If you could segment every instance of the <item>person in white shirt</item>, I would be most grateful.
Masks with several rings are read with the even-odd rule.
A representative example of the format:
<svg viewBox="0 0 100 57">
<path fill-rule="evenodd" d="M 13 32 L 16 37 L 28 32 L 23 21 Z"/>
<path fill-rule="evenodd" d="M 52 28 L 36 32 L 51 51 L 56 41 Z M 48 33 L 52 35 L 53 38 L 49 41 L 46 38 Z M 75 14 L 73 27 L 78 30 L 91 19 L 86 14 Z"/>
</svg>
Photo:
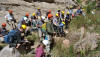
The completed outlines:
<svg viewBox="0 0 100 57">
<path fill-rule="evenodd" d="M 8 10 L 9 13 L 5 16 L 6 22 L 11 26 L 13 27 L 11 28 L 15 28 L 16 27 L 15 22 L 16 24 L 16 19 L 14 18 L 13 11 L 12 10 Z"/>
</svg>

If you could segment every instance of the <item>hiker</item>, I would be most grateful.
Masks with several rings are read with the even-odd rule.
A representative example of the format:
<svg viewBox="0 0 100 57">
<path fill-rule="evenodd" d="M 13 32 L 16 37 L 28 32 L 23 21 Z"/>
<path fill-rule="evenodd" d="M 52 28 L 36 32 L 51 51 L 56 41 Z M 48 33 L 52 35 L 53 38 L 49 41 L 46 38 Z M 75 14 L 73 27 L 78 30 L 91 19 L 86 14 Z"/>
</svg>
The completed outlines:
<svg viewBox="0 0 100 57">
<path fill-rule="evenodd" d="M 48 16 L 47 20 L 51 20 L 53 16 L 52 14 L 48 14 Z"/>
<path fill-rule="evenodd" d="M 24 25 L 31 26 L 31 24 L 29 18 L 29 14 L 27 13 L 26 12 L 25 16 L 20 19 L 17 26 L 19 30 L 21 26 Z"/>
<path fill-rule="evenodd" d="M 59 27 L 58 29 L 59 23 L 59 18 L 57 17 L 58 15 L 57 13 L 55 17 L 53 20 L 53 24 L 54 32 L 56 32 L 56 35 L 59 35 Z"/>
<path fill-rule="evenodd" d="M 45 35 L 44 40 L 41 42 L 45 45 L 46 53 L 48 53 L 50 52 L 50 40 L 49 40 L 47 35 Z"/>
<path fill-rule="evenodd" d="M 65 38 L 65 34 L 63 28 L 65 24 L 64 20 L 63 23 L 62 21 L 59 25 L 59 30 L 60 36 L 64 36 Z"/>
<path fill-rule="evenodd" d="M 70 12 L 68 11 L 66 15 L 65 22 L 65 26 L 66 24 L 65 29 L 69 28 L 68 27 L 68 25 L 70 21 Z"/>
<path fill-rule="evenodd" d="M 76 13 L 77 15 L 78 16 L 82 14 L 82 10 L 80 6 L 79 6 Z"/>
<path fill-rule="evenodd" d="M 15 22 L 16 24 L 16 19 L 14 18 L 13 11 L 12 10 L 8 10 L 9 13 L 5 16 L 6 22 L 11 26 L 13 27 L 11 28 L 15 28 L 16 27 Z"/>
<path fill-rule="evenodd" d="M 31 23 L 32 29 L 30 30 L 35 31 L 37 30 L 37 18 L 35 13 L 33 13 L 31 17 Z"/>
<path fill-rule="evenodd" d="M 63 11 L 61 11 L 61 17 L 60 17 L 63 22 L 65 18 L 65 12 Z"/>
<path fill-rule="evenodd" d="M 46 14 L 46 19 L 50 13 L 51 15 L 51 10 L 49 10 Z"/>
<path fill-rule="evenodd" d="M 73 6 L 69 6 L 69 9 L 68 10 L 70 14 L 69 13 L 70 17 L 69 15 L 70 19 L 72 19 L 73 14 L 74 16 L 73 9 L 72 10 Z"/>
<path fill-rule="evenodd" d="M 8 34 L 8 30 L 6 28 L 6 23 L 2 23 L 1 27 L 2 26 L 0 29 L 0 41 L 3 42 L 4 40 L 4 36 Z"/>
<path fill-rule="evenodd" d="M 40 19 L 41 19 L 42 13 L 41 14 L 41 9 L 39 8 L 37 8 L 36 13 L 37 18 Z"/>
<path fill-rule="evenodd" d="M 47 31 L 47 33 L 50 37 L 51 39 L 54 34 L 53 22 L 53 16 L 51 16 L 49 22 L 48 21 L 46 25 Z"/>
<path fill-rule="evenodd" d="M 35 57 L 45 57 L 44 48 L 43 44 L 42 43 L 38 45 L 36 49 L 36 51 L 35 54 L 36 52 Z"/>
<path fill-rule="evenodd" d="M 41 18 L 41 20 L 39 19 L 38 18 L 37 23 L 38 33 L 40 40 L 42 36 L 42 26 L 43 22 Z"/>
<path fill-rule="evenodd" d="M 7 34 L 4 38 L 4 42 L 9 44 L 9 47 L 14 47 L 18 48 L 19 46 L 16 45 L 18 44 L 25 39 L 23 38 L 24 34 L 23 36 L 20 34 L 24 33 L 25 29 L 26 29 L 26 25 L 23 25 L 19 28 L 21 29 L 16 29 L 18 28 L 10 30 L 8 34 L 8 36 Z"/>
<path fill-rule="evenodd" d="M 55 17 L 57 20 L 59 24 L 61 21 L 62 21 L 58 13 L 57 13 Z"/>
<path fill-rule="evenodd" d="M 31 26 L 31 20 L 29 18 L 29 13 L 26 13 L 24 17 L 23 17 L 27 26 Z"/>
<path fill-rule="evenodd" d="M 47 21 L 46 21 L 44 16 L 42 16 L 42 23 L 43 21 L 42 28 L 42 35 L 44 35 L 45 37 L 46 33 L 46 25 Z"/>
<path fill-rule="evenodd" d="M 61 11 L 62 10 L 58 9 L 57 13 L 60 18 L 61 16 Z"/>
</svg>

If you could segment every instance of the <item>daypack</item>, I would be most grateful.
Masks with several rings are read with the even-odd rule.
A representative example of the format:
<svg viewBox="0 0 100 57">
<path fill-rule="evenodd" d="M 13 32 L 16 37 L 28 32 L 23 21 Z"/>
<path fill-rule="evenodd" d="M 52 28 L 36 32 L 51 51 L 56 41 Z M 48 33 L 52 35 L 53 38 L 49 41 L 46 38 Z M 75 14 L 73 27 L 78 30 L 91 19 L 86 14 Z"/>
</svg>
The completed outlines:
<svg viewBox="0 0 100 57">
<path fill-rule="evenodd" d="M 8 33 L 9 34 L 5 36 L 4 39 L 5 43 L 10 43 L 8 44 L 12 43 L 16 43 L 15 44 L 21 41 L 21 34 L 19 30 L 17 29 L 13 30 L 12 30 Z"/>
</svg>

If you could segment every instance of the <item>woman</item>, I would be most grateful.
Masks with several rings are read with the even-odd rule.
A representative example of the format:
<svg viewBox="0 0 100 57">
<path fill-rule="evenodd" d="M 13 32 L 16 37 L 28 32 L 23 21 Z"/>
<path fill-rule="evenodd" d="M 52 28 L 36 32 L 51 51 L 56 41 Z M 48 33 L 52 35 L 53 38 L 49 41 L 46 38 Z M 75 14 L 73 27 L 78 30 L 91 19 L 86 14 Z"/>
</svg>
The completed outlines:
<svg viewBox="0 0 100 57">
<path fill-rule="evenodd" d="M 43 44 L 39 44 L 36 49 L 36 52 L 35 57 L 45 57 L 44 51 Z"/>
</svg>

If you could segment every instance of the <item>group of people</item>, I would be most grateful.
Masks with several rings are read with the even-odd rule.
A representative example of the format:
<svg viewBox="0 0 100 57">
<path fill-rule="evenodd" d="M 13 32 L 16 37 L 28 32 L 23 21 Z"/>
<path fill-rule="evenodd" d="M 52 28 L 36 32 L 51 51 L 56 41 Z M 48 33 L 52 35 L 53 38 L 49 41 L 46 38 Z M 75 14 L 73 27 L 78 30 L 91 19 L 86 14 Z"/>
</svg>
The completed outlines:
<svg viewBox="0 0 100 57">
<path fill-rule="evenodd" d="M 22 44 L 23 43 L 25 43 L 30 42 L 26 39 L 24 38 L 32 33 L 30 32 L 37 32 L 39 37 L 40 41 L 42 44 L 38 45 L 37 49 L 36 50 L 36 57 L 43 57 L 44 55 L 43 45 L 45 45 L 45 50 L 46 48 L 47 53 L 51 51 L 50 50 L 51 46 L 50 46 L 52 42 L 52 37 L 56 35 L 56 36 L 65 37 L 65 36 L 67 32 L 65 32 L 68 28 L 68 26 L 71 21 L 75 16 L 84 15 L 84 10 L 79 7 L 77 9 L 73 9 L 73 6 L 69 6 L 71 7 L 65 9 L 64 11 L 59 9 L 57 10 L 56 14 L 52 13 L 52 10 L 48 10 L 46 14 L 45 12 L 45 16 L 43 16 L 41 11 L 43 11 L 39 8 L 37 8 L 35 13 L 33 13 L 30 17 L 29 13 L 26 13 L 25 16 L 24 15 L 21 19 L 17 20 L 14 17 L 13 12 L 12 10 L 8 10 L 8 14 L 5 17 L 7 23 L 2 23 L 0 30 L 0 41 L 2 41 L 2 42 L 10 44 L 10 48 L 11 47 L 19 48 Z M 7 30 L 6 26 L 7 24 L 13 28 L 11 30 Z M 32 41 L 31 44 L 32 46 Z"/>
</svg>

